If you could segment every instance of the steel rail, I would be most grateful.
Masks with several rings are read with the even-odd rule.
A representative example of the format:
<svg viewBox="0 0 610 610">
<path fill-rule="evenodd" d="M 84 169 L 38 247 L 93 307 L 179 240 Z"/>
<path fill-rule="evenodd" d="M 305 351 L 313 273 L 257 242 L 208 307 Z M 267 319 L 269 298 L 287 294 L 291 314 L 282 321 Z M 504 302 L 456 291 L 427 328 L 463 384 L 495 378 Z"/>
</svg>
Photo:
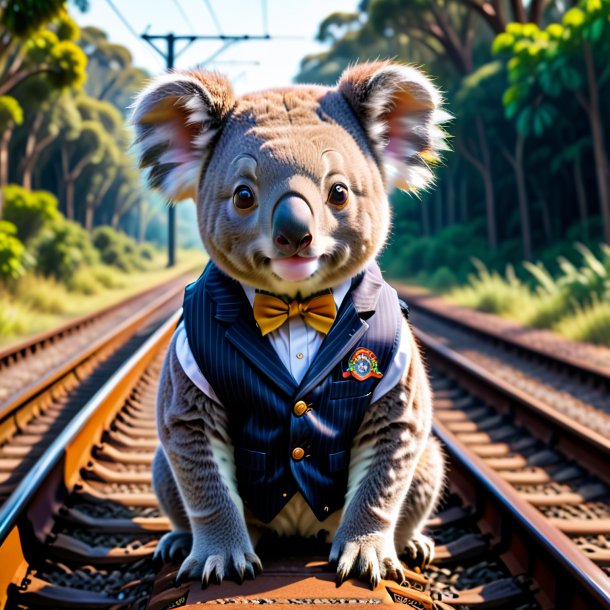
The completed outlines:
<svg viewBox="0 0 610 610">
<path fill-rule="evenodd" d="M 574 459 L 606 482 L 610 484 L 610 470 L 608 466 L 610 458 L 610 439 L 565 416 L 543 402 L 532 397 L 434 339 L 426 333 L 415 328 L 413 332 L 423 347 L 429 360 L 458 380 L 460 385 L 491 404 L 499 411 L 512 415 L 516 421 L 525 427 L 533 430 L 535 435 Z"/>
<path fill-rule="evenodd" d="M 88 459 L 86 450 L 101 434 L 120 408 L 122 399 L 126 397 L 134 383 L 164 343 L 168 342 L 180 316 L 179 310 L 157 330 L 110 378 L 106 384 L 91 398 L 45 451 L 0 509 L 0 561 L 4 567 L 0 576 L 0 595 L 4 594 L 8 585 L 26 562 L 20 546 L 19 521 L 26 516 L 28 509 L 45 485 L 54 485 L 57 490 L 60 486 L 69 490 L 79 476 L 80 469 Z M 45 497 L 52 497 L 56 494 L 46 490 Z"/>
<path fill-rule="evenodd" d="M 574 546 L 568 537 L 558 530 L 540 513 L 519 495 L 517 491 L 497 474 L 479 457 L 471 450 L 463 445 L 440 421 L 434 420 L 434 431 L 440 438 L 451 459 L 452 481 L 458 469 L 467 480 L 474 482 L 476 496 L 484 503 L 491 502 L 503 517 L 496 526 L 498 537 L 513 550 L 523 569 L 542 586 L 548 590 L 549 581 L 556 583 L 551 593 L 553 607 L 578 610 L 583 607 L 591 610 L 595 608 L 606 609 L 610 607 L 610 580 L 603 571 Z M 524 546 L 516 540 L 515 534 L 533 542 Z"/>
<path fill-rule="evenodd" d="M 87 346 L 87 347 L 71 357 L 60 365 L 49 371 L 39 380 L 27 386 L 20 391 L 10 396 L 8 400 L 0 404 L 0 424 L 4 423 L 9 418 L 16 415 L 25 404 L 46 392 L 58 382 L 99 352 L 114 344 L 121 343 L 129 337 L 140 327 L 157 311 L 178 295 L 183 289 L 183 285 L 177 285 L 171 291 L 160 296 L 141 310 L 137 312 Z M 111 312 L 117 310 L 112 308 Z"/>
<path fill-rule="evenodd" d="M 0 347 L 0 373 L 10 360 L 26 358 L 29 353 L 34 353 L 46 344 L 53 343 L 67 335 L 71 334 L 99 319 L 110 316 L 117 311 L 141 299 L 158 291 L 162 287 L 175 282 L 186 275 L 184 274 L 163 284 L 157 285 L 137 293 L 106 307 L 70 320 L 49 330 L 41 332 L 18 341 Z"/>
</svg>

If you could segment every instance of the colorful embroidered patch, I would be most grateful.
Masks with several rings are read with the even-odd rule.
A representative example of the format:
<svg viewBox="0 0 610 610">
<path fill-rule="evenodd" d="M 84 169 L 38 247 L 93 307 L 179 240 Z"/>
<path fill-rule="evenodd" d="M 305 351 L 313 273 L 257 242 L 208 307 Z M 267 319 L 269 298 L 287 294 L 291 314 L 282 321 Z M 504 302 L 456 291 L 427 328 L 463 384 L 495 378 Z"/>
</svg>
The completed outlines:
<svg viewBox="0 0 610 610">
<path fill-rule="evenodd" d="M 363 381 L 371 377 L 380 378 L 384 376 L 379 371 L 377 358 L 373 352 L 365 348 L 358 348 L 352 355 L 349 361 L 347 371 L 343 371 L 343 377 L 346 378 L 351 376 L 359 381 Z"/>
</svg>

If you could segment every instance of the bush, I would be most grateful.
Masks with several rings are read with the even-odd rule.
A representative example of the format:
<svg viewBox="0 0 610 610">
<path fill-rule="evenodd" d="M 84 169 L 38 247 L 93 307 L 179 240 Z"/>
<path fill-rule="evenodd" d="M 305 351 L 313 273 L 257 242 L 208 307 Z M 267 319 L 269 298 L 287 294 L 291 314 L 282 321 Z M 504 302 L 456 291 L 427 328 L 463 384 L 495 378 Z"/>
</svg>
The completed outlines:
<svg viewBox="0 0 610 610">
<path fill-rule="evenodd" d="M 15 290 L 15 296 L 19 303 L 34 311 L 52 314 L 63 314 L 66 310 L 66 306 L 69 301 L 69 294 L 65 287 L 52 278 L 47 278 L 32 274 L 27 274 L 16 283 Z"/>
<path fill-rule="evenodd" d="M 34 243 L 38 270 L 46 276 L 51 276 L 65 283 L 69 282 L 74 274 L 83 266 L 99 263 L 99 254 L 92 244 L 89 235 L 86 230 L 76 223 L 62 219 L 53 223 L 44 229 Z"/>
<path fill-rule="evenodd" d="M 4 214 L 4 219 L 14 224 L 17 228 L 17 233 L 20 240 L 25 242 L 34 236 L 46 225 L 58 220 L 60 216 L 57 199 L 52 193 L 45 191 L 30 191 L 18 185 L 8 185 L 2 188 L 5 203 Z"/>
<path fill-rule="evenodd" d="M 71 276 L 67 282 L 67 286 L 71 292 L 86 295 L 91 295 L 98 294 L 103 288 L 92 273 L 91 267 L 83 266 L 75 271 L 75 273 Z"/>
<path fill-rule="evenodd" d="M 153 261 L 157 254 L 157 251 L 152 244 L 144 243 L 139 246 L 139 256 L 147 261 Z"/>
<path fill-rule="evenodd" d="M 568 314 L 559 322 L 555 325 L 554 329 L 569 338 L 576 340 L 594 343 L 606 346 L 610 346 L 610 303 L 596 299 L 592 304 L 584 307 L 577 307 L 574 313 Z"/>
<path fill-rule="evenodd" d="M 32 265 L 32 260 L 21 241 L 17 238 L 17 229 L 15 225 L 6 221 L 0 221 L 0 279 L 7 280 L 14 280 L 24 275 L 28 266 Z"/>
<path fill-rule="evenodd" d="M 473 308 L 488 313 L 503 315 L 510 315 L 520 311 L 530 304 L 532 295 L 528 287 L 517 278 L 512 267 L 508 266 L 505 278 L 495 271 L 489 271 L 482 262 L 475 259 L 473 263 L 477 269 L 477 273 L 469 276 L 467 285 L 454 289 L 449 295 L 450 299 L 460 305 Z"/>
<path fill-rule="evenodd" d="M 111 227 L 107 226 L 103 226 L 95 229 L 92 234 L 92 242 L 99 252 L 102 260 L 106 265 L 110 265 L 118 268 L 126 272 L 137 270 L 142 270 L 146 267 L 144 261 L 140 255 L 138 244 L 131 238 L 125 234 L 116 231 Z"/>
<path fill-rule="evenodd" d="M 115 268 L 101 264 L 93 267 L 90 270 L 92 276 L 104 289 L 114 289 L 123 288 L 128 285 L 129 281 L 123 273 Z"/>
<path fill-rule="evenodd" d="M 0 337 L 8 337 L 23 334 L 29 331 L 29 319 L 26 312 L 10 299 L 6 296 L 0 295 Z"/>
<path fill-rule="evenodd" d="M 457 282 L 456 278 L 452 271 L 447 267 L 443 266 L 436 270 L 428 280 L 428 285 L 433 291 L 444 292 L 456 286 Z"/>
</svg>

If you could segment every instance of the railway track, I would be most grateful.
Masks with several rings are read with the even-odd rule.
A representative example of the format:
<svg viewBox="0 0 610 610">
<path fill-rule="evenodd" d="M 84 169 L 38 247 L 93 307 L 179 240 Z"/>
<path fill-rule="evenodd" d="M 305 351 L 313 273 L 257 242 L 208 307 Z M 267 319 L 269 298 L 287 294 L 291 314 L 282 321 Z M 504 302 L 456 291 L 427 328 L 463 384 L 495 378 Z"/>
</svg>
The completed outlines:
<svg viewBox="0 0 610 610">
<path fill-rule="evenodd" d="M 178 306 L 187 277 L 183 275 L 167 283 L 89 316 L 77 320 L 53 332 L 46 333 L 24 343 L 5 349 L 0 356 L 0 385 L 7 391 L 5 400 L 0 402 L 0 505 L 6 500 L 49 445 L 95 392 L 100 388 L 110 375 Z"/>
<path fill-rule="evenodd" d="M 267 539 L 259 549 L 266 571 L 254 581 L 238 585 L 229 581 L 203 590 L 197 582 L 174 587 L 177 565 L 166 565 L 158 574 L 152 563 L 153 546 L 170 525 L 160 513 L 150 485 L 150 465 L 156 442 L 154 415 L 155 392 L 163 354 L 177 320 L 173 317 L 115 374 L 40 457 L 36 468 L 21 482 L 17 495 L 0 510 L 0 597 L 9 609 L 44 608 L 149 608 L 155 610 L 209 603 L 237 606 L 273 603 L 280 607 L 296 604 L 323 607 L 341 603 L 388 605 L 395 603 L 432 610 L 478 608 L 592 610 L 610 607 L 610 590 L 606 559 L 600 547 L 590 553 L 579 538 L 600 538 L 600 526 L 608 523 L 604 513 L 607 498 L 605 483 L 596 480 L 590 469 L 593 463 L 565 453 L 570 441 L 529 420 L 524 430 L 519 409 L 505 396 L 470 381 L 463 370 L 452 369 L 420 332 L 432 370 L 437 412 L 435 432 L 445 444 L 450 466 L 447 493 L 438 513 L 429 523 L 429 533 L 437 543 L 437 559 L 423 574 L 411 572 L 405 586 L 384 582 L 374 592 L 352 579 L 336 590 L 333 571 L 323 562 L 327 549 L 316 541 Z M 524 488 L 557 483 L 572 485 L 570 495 L 537 493 L 541 502 Z M 584 508 L 590 512 L 575 521 L 559 513 Z"/>
<path fill-rule="evenodd" d="M 560 416 L 566 417 L 604 437 L 610 437 L 610 349 L 588 345 L 561 338 L 548 331 L 523 327 L 495 316 L 451 305 L 438 297 L 396 285 L 400 295 L 409 303 L 417 327 L 431 337 L 464 356 L 483 369 L 493 370 L 496 376 L 546 405 Z"/>
</svg>

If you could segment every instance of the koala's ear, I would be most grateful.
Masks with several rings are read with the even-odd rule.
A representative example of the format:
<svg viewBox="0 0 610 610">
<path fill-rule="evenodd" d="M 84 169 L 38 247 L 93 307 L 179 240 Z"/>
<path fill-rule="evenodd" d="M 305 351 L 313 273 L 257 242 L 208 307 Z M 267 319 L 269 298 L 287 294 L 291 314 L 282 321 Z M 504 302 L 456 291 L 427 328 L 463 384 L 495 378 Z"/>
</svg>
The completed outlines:
<svg viewBox="0 0 610 610">
<path fill-rule="evenodd" d="M 437 160 L 439 151 L 447 149 L 442 131 L 438 124 L 452 117 L 440 109 L 442 101 L 440 93 L 426 76 L 414 67 L 383 62 L 358 64 L 345 70 L 338 83 L 338 90 L 345 96 L 364 127 L 375 155 L 382 165 L 388 184 L 404 190 L 412 190 L 424 187 L 434 178 L 428 164 Z"/>
<path fill-rule="evenodd" d="M 214 139 L 234 104 L 234 97 L 230 81 L 221 75 L 201 70 L 183 72 L 175 71 L 155 79 L 138 97 L 134 105 L 131 121 L 135 129 L 135 143 L 137 148 L 140 167 L 150 169 L 148 176 L 149 185 L 160 190 L 169 200 L 176 201 L 196 197 L 197 182 L 201 168 L 210 155 Z"/>
</svg>

